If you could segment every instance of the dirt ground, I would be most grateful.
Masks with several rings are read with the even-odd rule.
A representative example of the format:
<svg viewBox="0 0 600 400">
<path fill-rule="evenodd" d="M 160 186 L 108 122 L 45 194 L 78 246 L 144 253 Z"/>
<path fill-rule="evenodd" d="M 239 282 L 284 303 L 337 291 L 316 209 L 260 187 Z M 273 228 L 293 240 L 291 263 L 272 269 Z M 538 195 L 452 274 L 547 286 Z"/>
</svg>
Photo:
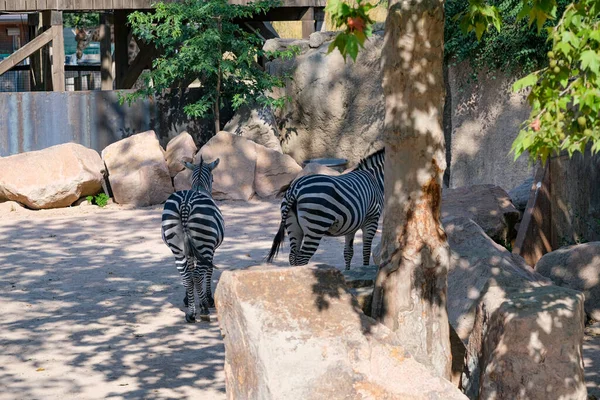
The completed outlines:
<svg viewBox="0 0 600 400">
<path fill-rule="evenodd" d="M 217 322 L 185 324 L 182 301 L 184 292 L 170 252 L 160 238 L 160 218 L 162 206 L 138 209 L 110 205 L 102 209 L 94 206 L 38 211 L 21 210 L 0 215 L 0 399 L 164 399 L 225 399 L 223 363 L 224 350 Z M 216 253 L 215 264 L 222 269 L 234 269 L 262 263 L 279 223 L 279 202 L 257 202 L 220 202 L 226 223 L 226 239 Z M 586 367 L 590 387 L 600 398 L 600 337 L 587 337 L 585 345 Z M 343 238 L 325 238 L 313 260 L 343 267 Z M 358 234 L 353 265 L 360 263 L 362 243 Z M 278 265 L 287 265 L 287 243 L 277 260 Z M 221 271 L 215 271 L 214 282 L 218 280 Z"/>
</svg>

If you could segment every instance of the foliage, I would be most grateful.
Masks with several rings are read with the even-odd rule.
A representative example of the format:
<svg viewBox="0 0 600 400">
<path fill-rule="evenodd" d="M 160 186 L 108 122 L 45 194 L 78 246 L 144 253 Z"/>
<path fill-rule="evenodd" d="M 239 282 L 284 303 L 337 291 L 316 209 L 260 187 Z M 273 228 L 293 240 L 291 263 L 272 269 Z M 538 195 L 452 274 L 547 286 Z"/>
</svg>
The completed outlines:
<svg viewBox="0 0 600 400">
<path fill-rule="evenodd" d="M 527 151 L 532 162 L 540 158 L 544 164 L 551 154 L 565 150 L 571 155 L 576 151 L 583 152 L 589 143 L 594 154 L 600 151 L 600 0 L 579 0 L 570 4 L 555 27 L 546 27 L 552 48 L 547 54 L 549 61 L 548 65 L 516 82 L 514 86 L 515 90 L 531 88 L 528 99 L 533 111 L 511 147 L 516 159 Z M 465 34 L 473 30 L 479 40 L 492 24 L 501 33 L 502 15 L 494 4 L 488 5 L 485 0 L 468 0 L 468 6 L 452 18 L 460 24 Z M 536 24 L 538 34 L 542 33 L 547 22 L 556 18 L 563 3 L 559 0 L 520 0 L 516 3 L 507 0 L 499 2 L 500 6 L 512 6 L 513 13 L 519 7 L 516 17 L 516 22 L 527 20 L 529 26 Z M 342 22 L 341 15 L 337 15 L 338 22 Z M 358 8 L 365 8 L 359 3 Z"/>
<path fill-rule="evenodd" d="M 532 112 L 511 148 L 517 158 L 526 150 L 534 157 L 540 156 L 543 163 L 554 151 L 567 150 L 570 156 L 576 151 L 584 152 L 588 143 L 593 143 L 592 152 L 597 153 L 600 149 L 600 3 L 596 0 L 582 0 L 569 6 L 556 27 L 551 30 L 550 37 L 552 48 L 548 53 L 549 62 L 548 66 L 523 78 L 515 83 L 514 89 L 532 88 L 527 100 L 532 106 Z"/>
<path fill-rule="evenodd" d="M 359 49 L 359 45 L 362 48 L 367 37 L 371 36 L 374 22 L 368 15 L 369 10 L 377 6 L 370 3 L 362 3 L 362 0 L 356 0 L 356 6 L 352 7 L 341 0 L 329 0 L 325 9 L 326 13 L 330 15 L 332 24 L 335 29 L 339 29 L 345 26 L 345 31 L 337 35 L 335 39 L 330 45 L 327 52 L 330 53 L 336 48 L 340 51 L 345 61 L 348 54 L 355 62 Z"/>
<path fill-rule="evenodd" d="M 86 28 L 95 27 L 99 25 L 99 13 L 76 13 L 66 12 L 63 16 L 63 22 L 64 26 L 68 27 L 79 28 Z"/>
<path fill-rule="evenodd" d="M 499 21 L 495 19 L 493 24 L 496 29 L 490 29 L 479 41 L 476 34 L 465 34 L 469 28 L 461 25 L 465 20 L 470 4 L 462 0 L 446 0 L 445 5 L 446 16 L 445 31 L 445 55 L 448 60 L 459 62 L 468 60 L 475 70 L 487 68 L 491 70 L 507 70 L 511 72 L 522 72 L 529 73 L 548 64 L 546 54 L 550 49 L 550 45 L 547 41 L 548 35 L 547 30 L 538 31 L 530 28 L 527 21 L 518 18 L 519 13 L 523 10 L 522 0 L 490 0 L 490 4 L 497 8 L 497 17 L 501 20 L 502 24 L 500 31 L 497 25 Z M 571 0 L 558 0 L 558 16 L 562 13 Z M 549 27 L 555 24 L 555 20 L 549 20 L 544 24 Z"/>
<path fill-rule="evenodd" d="M 101 193 L 95 196 L 87 196 L 86 199 L 90 204 L 95 204 L 99 206 L 99 207 L 103 207 L 107 205 L 109 198 L 108 194 L 103 193 Z"/>
<path fill-rule="evenodd" d="M 128 102 L 173 88 L 185 88 L 197 78 L 203 89 L 203 94 L 199 100 L 185 106 L 184 111 L 191 117 L 217 116 L 219 109 L 223 107 L 223 98 L 230 99 L 234 109 L 250 102 L 277 107 L 283 106 L 285 99 L 274 99 L 263 93 L 275 87 L 283 87 L 285 83 L 284 77 L 274 76 L 262 70 L 256 63 L 260 57 L 293 57 L 295 50 L 268 52 L 261 50 L 262 40 L 254 33 L 244 31 L 234 22 L 265 12 L 276 3 L 269 1 L 261 1 L 242 6 L 229 4 L 227 0 L 209 0 L 205 1 L 186 0 L 179 2 L 157 3 L 152 13 L 134 12 L 128 18 L 136 37 L 155 46 L 161 53 L 153 62 L 152 70 L 143 74 L 144 87 L 124 97 Z"/>
</svg>

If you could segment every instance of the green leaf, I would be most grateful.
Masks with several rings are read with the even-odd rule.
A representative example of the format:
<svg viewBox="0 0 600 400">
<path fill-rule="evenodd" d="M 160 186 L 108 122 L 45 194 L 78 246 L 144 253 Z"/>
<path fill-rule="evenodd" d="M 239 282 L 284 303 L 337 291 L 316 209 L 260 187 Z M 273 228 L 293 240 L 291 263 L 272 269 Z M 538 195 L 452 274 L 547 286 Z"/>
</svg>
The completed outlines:
<svg viewBox="0 0 600 400">
<path fill-rule="evenodd" d="M 536 84 L 538 80 L 538 77 L 536 73 L 532 73 L 520 79 L 514 83 L 512 88 L 514 92 L 518 92 L 524 88 L 530 87 Z"/>
<path fill-rule="evenodd" d="M 581 62 L 581 66 L 583 70 L 589 70 L 597 74 L 598 74 L 600 67 L 600 55 L 596 51 L 592 50 L 587 50 L 582 52 L 579 58 Z"/>
</svg>

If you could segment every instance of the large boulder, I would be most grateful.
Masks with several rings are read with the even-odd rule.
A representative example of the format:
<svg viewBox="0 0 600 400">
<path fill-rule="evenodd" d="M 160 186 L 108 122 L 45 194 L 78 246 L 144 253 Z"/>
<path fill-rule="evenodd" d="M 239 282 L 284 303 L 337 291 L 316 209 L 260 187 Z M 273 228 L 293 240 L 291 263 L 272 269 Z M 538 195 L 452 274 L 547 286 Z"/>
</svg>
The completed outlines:
<svg viewBox="0 0 600 400">
<path fill-rule="evenodd" d="M 460 216 L 469 218 L 476 222 L 485 232 L 489 236 L 498 243 L 503 244 L 508 244 L 516 235 L 515 226 L 520 218 L 520 213 L 511 202 L 510 198 L 506 192 L 501 188 L 497 186 L 484 184 L 444 190 L 442 204 L 442 218 L 450 216 Z"/>
<path fill-rule="evenodd" d="M 283 151 L 293 157 L 299 164 L 308 159 L 327 157 L 346 158 L 351 166 L 355 164 L 363 157 L 383 146 L 382 137 L 385 111 L 380 69 L 380 53 L 383 46 L 383 37 L 379 34 L 375 34 L 365 42 L 365 48 L 360 51 L 356 63 L 347 63 L 338 51 L 328 54 L 328 42 L 324 42 L 326 34 L 320 33 L 312 37 L 313 46 L 320 42 L 320 47 L 306 50 L 292 60 L 275 60 L 267 64 L 266 68 L 271 74 L 283 76 L 290 73 L 293 79 L 283 89 L 273 88 L 273 96 L 278 97 L 288 96 L 291 101 L 275 113 L 282 126 L 280 140 Z M 266 42 L 265 48 L 276 49 L 285 48 L 290 40 L 275 39 Z"/>
<path fill-rule="evenodd" d="M 466 341 L 473 327 L 477 305 L 482 297 L 485 287 L 490 282 L 501 287 L 535 288 L 551 285 L 551 281 L 536 272 L 519 256 L 511 253 L 503 247 L 494 242 L 474 221 L 465 217 L 446 217 L 443 222 L 451 252 L 451 262 L 448 274 L 448 315 L 451 323 L 462 340 Z"/>
<path fill-rule="evenodd" d="M 173 179 L 173 183 L 175 191 L 190 190 L 191 186 L 192 170 L 186 168 L 178 173 Z"/>
<path fill-rule="evenodd" d="M 159 143 L 154 131 L 146 131 L 126 138 L 110 145 L 102 151 L 102 158 L 108 170 L 109 180 L 115 201 L 120 204 L 128 204 L 140 207 L 163 203 L 174 190 L 163 150 Z"/>
<path fill-rule="evenodd" d="M 583 292 L 585 299 L 585 311 L 593 320 L 600 321 L 600 242 L 589 242 L 591 243 L 580 244 L 562 248 L 546 254 L 538 261 L 535 267 L 536 271 L 552 280 L 555 284 L 565 287 Z"/>
<path fill-rule="evenodd" d="M 584 324 L 583 297 L 580 292 L 555 286 L 533 287 L 501 287 L 490 282 L 484 290 L 484 295 L 477 307 L 475 324 L 468 341 L 462 385 L 463 389 L 470 399 L 529 399 L 533 400 L 560 399 L 587 400 L 587 391 L 584 380 L 584 369 L 582 351 Z"/>
<path fill-rule="evenodd" d="M 184 131 L 169 141 L 166 147 L 166 151 L 165 156 L 170 175 L 171 177 L 175 177 L 177 174 L 185 169 L 182 161 L 192 162 L 193 158 L 197 151 L 197 147 L 193 138 L 188 132 Z"/>
<path fill-rule="evenodd" d="M 82 196 L 97 194 L 102 188 L 101 183 L 103 179 L 102 171 L 104 167 L 99 155 L 96 151 L 74 143 L 68 143 L 47 148 L 43 150 L 18 154 L 0 159 L 0 200 L 11 200 L 19 202 L 32 209 L 43 209 L 69 206 Z"/>
<path fill-rule="evenodd" d="M 290 183 L 303 168 L 291 157 L 260 145 L 256 145 L 256 152 L 257 156 L 254 183 L 254 189 L 257 195 L 263 198 L 274 198 L 282 189 L 290 184 Z"/>
<path fill-rule="evenodd" d="M 577 292 L 551 285 L 550 280 L 532 270 L 520 256 L 512 254 L 489 238 L 477 224 L 465 217 L 450 217 L 443 220 L 451 251 L 451 263 L 448 275 L 448 316 L 459 337 L 467 344 L 467 352 L 461 385 L 471 399 L 547 399 L 550 391 L 553 398 L 585 399 L 585 387 L 583 381 L 583 367 L 581 350 L 584 320 L 583 309 L 583 297 Z"/>
<path fill-rule="evenodd" d="M 220 131 L 204 145 L 196 155 L 194 161 L 195 163 L 199 163 L 201 156 L 205 162 L 211 162 L 218 158 L 220 159 L 220 164 L 213 172 L 214 181 L 213 184 L 213 195 L 215 199 L 224 200 L 249 200 L 254 194 L 254 181 L 257 157 L 256 144 L 248 139 L 224 131 Z"/>
<path fill-rule="evenodd" d="M 449 382 L 432 374 L 426 367 L 418 363 L 403 347 L 399 338 L 385 327 L 366 316 L 358 309 L 353 298 L 347 291 L 342 274 L 336 268 L 321 268 L 313 266 L 281 269 L 269 268 L 250 270 L 226 271 L 222 274 L 215 296 L 217 310 L 225 344 L 225 368 L 227 395 L 230 399 L 389 399 L 465 399 L 464 395 Z"/>
<path fill-rule="evenodd" d="M 279 141 L 280 134 L 274 114 L 269 108 L 265 107 L 260 108 L 256 107 L 243 106 L 237 110 L 234 116 L 225 126 L 223 130 L 236 135 L 242 136 L 259 144 L 268 148 L 283 153 Z"/>
<path fill-rule="evenodd" d="M 334 169 L 318 163 L 308 163 L 296 176 L 294 179 L 297 179 L 303 176 L 308 175 L 321 174 L 323 175 L 336 176 L 340 175 L 340 172 Z"/>
<path fill-rule="evenodd" d="M 522 213 L 525 211 L 532 187 L 534 181 L 534 177 L 530 177 L 521 184 L 511 189 L 508 193 L 512 202 L 516 209 Z"/>
</svg>

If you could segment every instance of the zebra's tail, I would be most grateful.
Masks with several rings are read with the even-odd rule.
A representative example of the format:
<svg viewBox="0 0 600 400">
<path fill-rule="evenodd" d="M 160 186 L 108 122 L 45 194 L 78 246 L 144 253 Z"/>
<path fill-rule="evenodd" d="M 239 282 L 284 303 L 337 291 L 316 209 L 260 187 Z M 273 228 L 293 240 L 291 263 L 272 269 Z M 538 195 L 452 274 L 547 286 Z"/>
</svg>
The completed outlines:
<svg viewBox="0 0 600 400">
<path fill-rule="evenodd" d="M 270 264 L 277 255 L 279 251 L 279 249 L 284 240 L 285 235 L 285 231 L 284 220 L 282 220 L 280 224 L 279 229 L 273 241 L 273 243 L 270 251 L 268 256 L 267 257 L 267 262 Z"/>
<path fill-rule="evenodd" d="M 189 257 L 192 256 L 199 262 L 203 265 L 206 265 L 215 268 L 212 262 L 208 261 L 198 250 L 193 243 L 191 234 L 184 228 L 184 254 Z"/>
</svg>

